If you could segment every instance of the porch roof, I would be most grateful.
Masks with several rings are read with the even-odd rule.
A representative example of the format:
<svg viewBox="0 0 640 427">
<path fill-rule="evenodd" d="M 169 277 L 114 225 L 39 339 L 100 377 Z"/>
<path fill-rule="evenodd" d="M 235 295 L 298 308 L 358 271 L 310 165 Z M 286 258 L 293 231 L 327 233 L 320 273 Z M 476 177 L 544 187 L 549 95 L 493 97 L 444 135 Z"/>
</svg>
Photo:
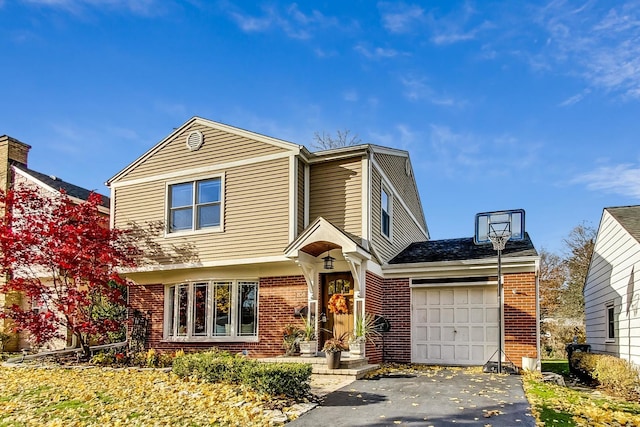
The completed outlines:
<svg viewBox="0 0 640 427">
<path fill-rule="evenodd" d="M 284 251 L 286 257 L 293 258 L 297 257 L 300 250 L 314 257 L 318 256 L 329 249 L 342 248 L 343 253 L 360 253 L 362 258 L 371 258 L 371 255 L 363 243 L 362 239 L 341 229 L 322 217 L 318 217 L 293 241 L 289 245 Z"/>
</svg>

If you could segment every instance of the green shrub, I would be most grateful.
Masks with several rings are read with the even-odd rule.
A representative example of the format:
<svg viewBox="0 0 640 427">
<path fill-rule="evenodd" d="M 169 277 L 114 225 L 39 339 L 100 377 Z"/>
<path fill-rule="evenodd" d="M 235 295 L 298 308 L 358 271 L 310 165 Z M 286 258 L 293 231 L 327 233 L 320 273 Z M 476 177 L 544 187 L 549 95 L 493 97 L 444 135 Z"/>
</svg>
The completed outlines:
<svg viewBox="0 0 640 427">
<path fill-rule="evenodd" d="M 637 367 L 625 360 L 610 355 L 587 353 L 577 353 L 572 358 L 578 368 L 589 374 L 592 378 L 598 382 L 601 387 L 610 393 L 624 398 L 637 399 L 640 386 L 640 373 Z"/>
<path fill-rule="evenodd" d="M 115 364 L 116 361 L 115 356 L 115 352 L 111 351 L 102 351 L 92 356 L 90 362 L 92 364 L 104 366 L 111 365 Z"/>
<path fill-rule="evenodd" d="M 180 377 L 192 377 L 213 383 L 220 382 L 226 382 L 234 384 L 239 384 L 241 380 L 243 365 L 252 361 L 231 354 L 224 351 L 212 350 L 207 352 L 187 354 L 174 358 L 172 371 Z"/>
<path fill-rule="evenodd" d="M 310 387 L 311 366 L 304 364 L 286 363 L 272 364 L 260 363 L 254 360 L 222 351 L 212 350 L 206 352 L 178 355 L 173 361 L 172 371 L 181 378 L 193 378 L 212 383 L 223 382 L 233 384 L 243 384 L 259 392 L 274 395 L 284 395 L 289 397 L 298 398 L 308 394 Z"/>
<path fill-rule="evenodd" d="M 266 363 L 257 363 L 252 365 L 247 365 L 243 373 L 243 383 L 256 391 L 272 395 L 283 395 L 294 398 L 301 398 L 308 394 L 310 390 L 310 380 L 312 369 L 311 364 L 283 363 L 270 364 Z"/>
</svg>

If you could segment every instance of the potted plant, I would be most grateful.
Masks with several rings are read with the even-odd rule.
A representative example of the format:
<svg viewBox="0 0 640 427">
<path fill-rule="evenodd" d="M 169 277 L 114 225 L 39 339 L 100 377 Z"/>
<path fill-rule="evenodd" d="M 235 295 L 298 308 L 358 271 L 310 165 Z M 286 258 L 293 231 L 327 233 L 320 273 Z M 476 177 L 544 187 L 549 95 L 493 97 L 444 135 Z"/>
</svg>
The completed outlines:
<svg viewBox="0 0 640 427">
<path fill-rule="evenodd" d="M 285 356 L 290 356 L 296 353 L 299 347 L 299 339 L 302 332 L 299 328 L 291 324 L 285 326 L 283 333 L 283 347 L 285 351 Z"/>
<path fill-rule="evenodd" d="M 375 316 L 370 313 L 363 313 L 365 314 L 356 316 L 355 321 L 353 334 L 349 343 L 349 349 L 351 354 L 356 355 L 363 355 L 365 351 L 366 340 L 373 342 L 373 336 L 377 336 L 381 334 L 375 329 Z"/>
<path fill-rule="evenodd" d="M 302 335 L 300 343 L 299 342 L 301 356 L 315 356 L 317 352 L 317 343 L 315 325 L 311 319 L 301 315 L 304 325 L 301 336 Z"/>
<path fill-rule="evenodd" d="M 341 355 L 341 351 L 345 351 L 349 348 L 345 342 L 345 333 L 339 337 L 333 337 L 326 340 L 324 344 L 323 348 L 327 361 L 327 367 L 330 369 L 335 369 L 339 368 Z"/>
</svg>

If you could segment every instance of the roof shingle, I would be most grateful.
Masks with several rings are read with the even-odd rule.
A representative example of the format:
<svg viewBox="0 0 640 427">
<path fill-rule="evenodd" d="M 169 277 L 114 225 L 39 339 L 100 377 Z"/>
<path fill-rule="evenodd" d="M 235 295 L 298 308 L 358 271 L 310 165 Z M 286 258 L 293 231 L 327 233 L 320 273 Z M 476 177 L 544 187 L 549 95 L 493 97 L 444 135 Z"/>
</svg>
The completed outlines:
<svg viewBox="0 0 640 427">
<path fill-rule="evenodd" d="M 604 208 L 640 243 L 640 205 L 636 205 L 634 206 L 614 207 Z"/>
<path fill-rule="evenodd" d="M 497 251 L 494 250 L 491 244 L 475 245 L 472 237 L 452 239 L 435 240 L 420 242 L 416 242 L 411 244 L 389 262 L 389 264 L 404 264 L 434 262 L 467 260 L 492 258 L 497 256 Z M 505 248 L 502 252 L 502 257 L 514 257 L 539 256 L 528 234 L 529 233 L 525 233 L 525 239 L 521 241 L 508 241 Z"/>
</svg>

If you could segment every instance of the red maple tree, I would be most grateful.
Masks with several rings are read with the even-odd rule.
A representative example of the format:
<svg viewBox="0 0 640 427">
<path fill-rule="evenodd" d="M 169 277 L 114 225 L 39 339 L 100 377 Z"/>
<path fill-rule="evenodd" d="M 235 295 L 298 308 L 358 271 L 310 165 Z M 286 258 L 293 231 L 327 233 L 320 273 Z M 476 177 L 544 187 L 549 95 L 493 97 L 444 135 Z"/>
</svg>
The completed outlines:
<svg viewBox="0 0 640 427">
<path fill-rule="evenodd" d="M 6 307 L 0 316 L 14 320 L 14 331 L 28 331 L 34 344 L 41 345 L 55 338 L 67 338 L 60 332 L 66 330 L 75 336 L 85 355 L 89 354 L 89 343 L 119 329 L 121 325 L 116 321 L 97 317 L 95 311 L 103 303 L 126 304 L 124 290 L 129 283 L 118 273 L 118 269 L 134 267 L 139 251 L 124 230 L 110 229 L 108 216 L 99 211 L 102 196 L 94 193 L 90 195 L 87 201 L 76 202 L 64 193 L 59 197 L 49 197 L 32 188 L 19 187 L 5 193 L 0 191 L 0 206 L 3 211 L 0 220 L 0 269 L 5 279 L 0 289 L 2 293 L 18 292 L 45 309 L 37 310 L 15 304 Z"/>
</svg>

